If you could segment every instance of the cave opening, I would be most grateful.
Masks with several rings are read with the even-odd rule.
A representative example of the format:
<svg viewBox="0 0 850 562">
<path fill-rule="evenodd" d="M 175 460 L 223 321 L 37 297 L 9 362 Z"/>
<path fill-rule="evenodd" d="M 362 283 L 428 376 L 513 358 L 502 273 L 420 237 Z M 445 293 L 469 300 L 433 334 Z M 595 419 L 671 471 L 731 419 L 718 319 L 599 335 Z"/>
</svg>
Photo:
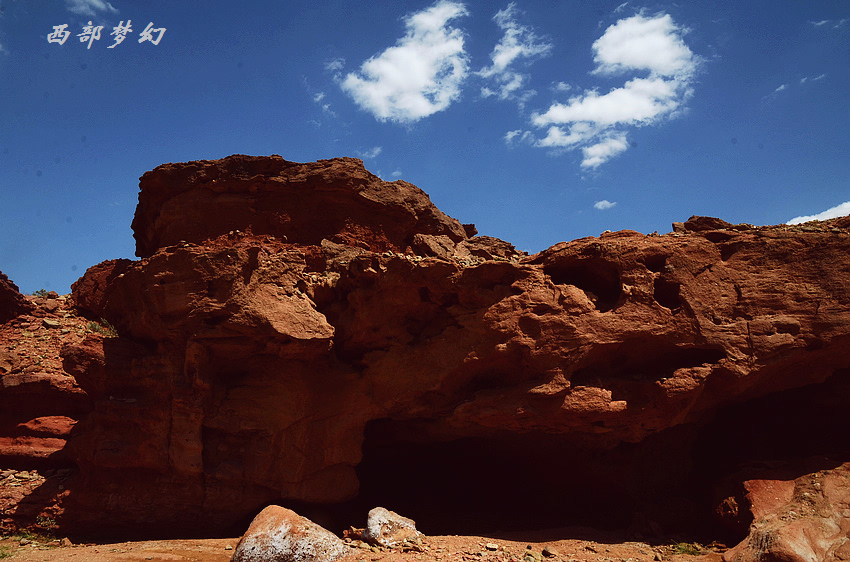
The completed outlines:
<svg viewBox="0 0 850 562">
<path fill-rule="evenodd" d="M 475 535 L 581 526 L 610 530 L 626 529 L 634 519 L 635 509 L 627 489 L 628 481 L 619 476 L 609 461 L 610 453 L 583 449 L 569 442 L 562 436 L 535 434 L 511 435 L 506 434 L 439 441 L 428 441 L 411 438 L 410 426 L 405 422 L 378 419 L 367 426 L 363 459 L 357 470 L 360 486 L 359 503 L 363 510 L 380 505 L 414 519 L 425 534 L 464 534 Z"/>
<path fill-rule="evenodd" d="M 842 369 L 825 383 L 772 394 L 719 409 L 692 423 L 685 423 L 651 435 L 639 443 L 623 443 L 611 449 L 591 449 L 570 435 L 491 433 L 474 437 L 460 437 L 435 420 L 374 420 L 366 426 L 362 460 L 358 466 L 359 495 L 350 502 L 329 506 L 301 505 L 292 508 L 337 533 L 351 525 L 364 526 L 367 511 L 379 505 L 416 520 L 418 529 L 428 535 L 521 536 L 547 530 L 570 535 L 593 529 L 626 539 L 665 545 L 673 540 L 706 544 L 715 541 L 731 546 L 746 538 L 750 522 L 741 482 L 779 464 L 791 467 L 790 477 L 806 474 L 805 470 L 830 468 L 850 458 L 850 447 L 843 437 L 850 433 L 850 370 Z M 811 465 L 813 455 L 819 464 Z"/>
<path fill-rule="evenodd" d="M 544 273 L 549 276 L 554 284 L 572 285 L 584 291 L 600 312 L 606 312 L 616 308 L 622 295 L 622 287 L 619 270 L 615 264 L 603 258 L 597 257 L 586 257 L 584 258 L 577 258 L 544 266 Z"/>
</svg>

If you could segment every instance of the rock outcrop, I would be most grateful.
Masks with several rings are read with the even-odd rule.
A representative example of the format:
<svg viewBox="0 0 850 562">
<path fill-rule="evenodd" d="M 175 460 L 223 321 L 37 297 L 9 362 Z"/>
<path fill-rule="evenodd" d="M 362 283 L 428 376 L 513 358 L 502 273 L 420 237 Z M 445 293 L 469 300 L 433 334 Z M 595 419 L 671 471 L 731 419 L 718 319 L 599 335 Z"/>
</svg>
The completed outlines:
<svg viewBox="0 0 850 562">
<path fill-rule="evenodd" d="M 74 285 L 74 302 L 93 318 L 104 318 L 117 329 L 118 337 L 91 336 L 63 350 L 64 367 L 94 402 L 94 410 L 76 425 L 66 452 L 79 468 L 65 498 L 65 523 L 84 531 L 214 532 L 242 525 L 269 503 L 333 504 L 353 499 L 376 483 L 445 500 L 477 482 L 513 482 L 535 501 L 543 498 L 576 513 L 608 504 L 652 530 L 668 524 L 648 505 L 684 492 L 706 469 L 702 444 L 730 408 L 804 388 L 816 388 L 850 378 L 850 235 L 847 220 L 799 226 L 757 227 L 695 217 L 662 237 L 625 231 L 561 243 L 530 257 L 441 213 L 421 190 L 405 182 L 383 182 L 350 158 L 298 165 L 281 159 L 235 156 L 221 160 L 164 165 L 143 176 L 134 227 L 140 261 L 115 260 L 93 267 Z M 417 454 L 424 451 L 455 471 L 438 485 Z M 466 471 L 466 459 L 488 461 L 475 475 Z M 848 405 L 846 399 L 822 415 L 835 415 Z M 711 458 L 732 458 L 720 445 Z M 512 488 L 501 486 L 495 509 Z M 671 499 L 686 514 L 699 510 Z M 670 526 L 686 519 L 672 512 Z"/>
<path fill-rule="evenodd" d="M 32 311 L 35 307 L 21 295 L 17 286 L 4 274 L 0 271 L 0 323 L 6 322 L 22 314 Z"/>
<path fill-rule="evenodd" d="M 304 164 L 285 161 L 280 156 L 256 157 L 237 155 L 221 160 L 162 165 L 141 177 L 139 203 L 133 225 L 139 257 L 149 257 L 161 248 L 183 242 L 198 243 L 231 231 L 250 229 L 256 235 L 268 235 L 300 245 L 319 245 L 323 239 L 373 251 L 421 251 L 427 256 L 467 238 L 463 225 L 438 210 L 422 190 L 404 181 L 386 182 L 366 170 L 361 161 L 347 157 Z"/>
<path fill-rule="evenodd" d="M 745 481 L 746 497 L 754 519 L 748 538 L 723 556 L 725 562 L 758 562 L 766 560 L 779 560 L 791 562 L 850 560 L 850 462 L 831 468 L 824 466 L 824 459 L 808 459 L 809 467 L 792 471 L 787 468 L 771 470 L 771 476 Z"/>
</svg>

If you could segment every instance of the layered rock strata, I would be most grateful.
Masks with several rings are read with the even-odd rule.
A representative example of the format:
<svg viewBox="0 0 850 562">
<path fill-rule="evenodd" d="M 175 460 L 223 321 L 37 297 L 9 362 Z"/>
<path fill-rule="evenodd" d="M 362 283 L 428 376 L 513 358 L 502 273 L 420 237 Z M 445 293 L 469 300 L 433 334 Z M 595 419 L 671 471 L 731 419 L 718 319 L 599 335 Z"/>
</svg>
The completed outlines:
<svg viewBox="0 0 850 562">
<path fill-rule="evenodd" d="M 90 269 L 74 287 L 74 301 L 94 318 L 102 317 L 117 328 L 118 338 L 92 337 L 63 349 L 64 366 L 94 401 L 94 411 L 76 426 L 68 451 L 80 468 L 65 505 L 76 524 L 155 529 L 222 529 L 246 522 L 264 506 L 274 502 L 337 503 L 357 496 L 366 434 L 376 427 L 389 443 L 542 443 L 552 466 L 584 463 L 577 451 L 638 451 L 647 443 L 676 443 L 684 456 L 693 440 L 663 437 L 712 423 L 720 409 L 844 376 L 850 367 L 850 238 L 847 219 L 800 227 L 754 227 L 695 217 L 662 237 L 624 230 L 562 243 L 529 257 L 499 239 L 481 236 L 440 212 L 420 189 L 405 182 L 383 182 L 352 158 L 297 164 L 282 159 L 235 156 L 221 160 L 164 165 L 143 176 L 134 227 L 140 261 L 108 261 Z M 611 483 L 630 470 L 630 459 L 616 453 L 603 462 Z M 552 476 L 546 486 L 582 487 Z"/>
</svg>

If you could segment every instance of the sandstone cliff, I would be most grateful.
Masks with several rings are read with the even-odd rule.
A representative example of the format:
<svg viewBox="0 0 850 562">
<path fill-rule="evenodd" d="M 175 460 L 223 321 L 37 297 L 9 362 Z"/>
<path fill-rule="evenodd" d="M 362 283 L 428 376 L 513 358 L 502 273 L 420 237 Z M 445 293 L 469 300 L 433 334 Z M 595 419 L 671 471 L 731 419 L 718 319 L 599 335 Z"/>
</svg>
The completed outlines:
<svg viewBox="0 0 850 562">
<path fill-rule="evenodd" d="M 108 261 L 91 268 L 74 286 L 73 298 L 82 311 L 115 325 L 119 337 L 90 336 L 63 349 L 64 367 L 94 402 L 94 409 L 77 424 L 66 451 L 79 470 L 63 503 L 70 522 L 82 528 L 215 531 L 244 523 L 268 503 L 337 504 L 368 494 L 391 494 L 414 510 L 424 499 L 448 509 L 458 494 L 484 511 L 502 508 L 573 522 L 602 521 L 647 532 L 702 522 L 714 507 L 739 539 L 749 524 L 745 492 L 731 475 L 745 463 L 795 460 L 821 455 L 832 468 L 847 460 L 844 440 L 810 436 L 812 431 L 845 428 L 850 360 L 850 222 L 846 219 L 797 227 L 755 227 L 696 217 L 661 236 L 622 231 L 561 243 L 530 257 L 441 213 L 421 190 L 405 182 L 383 182 L 352 158 L 297 164 L 282 159 L 235 156 L 221 160 L 164 165 L 143 176 L 134 226 L 139 261 Z M 794 407 L 801 419 L 778 439 L 764 419 L 785 416 L 783 401 L 801 388 L 810 394 Z M 495 486 L 501 495 L 496 502 L 486 493 Z M 746 414 L 756 404 L 761 418 Z"/>
</svg>

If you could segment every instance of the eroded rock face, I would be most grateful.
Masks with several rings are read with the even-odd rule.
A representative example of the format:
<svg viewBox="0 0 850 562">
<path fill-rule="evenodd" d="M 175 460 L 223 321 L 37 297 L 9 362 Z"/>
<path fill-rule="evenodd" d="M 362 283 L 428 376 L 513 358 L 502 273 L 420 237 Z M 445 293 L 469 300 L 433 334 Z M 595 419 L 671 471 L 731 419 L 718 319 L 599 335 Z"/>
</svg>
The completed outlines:
<svg viewBox="0 0 850 562">
<path fill-rule="evenodd" d="M 842 222 L 809 231 L 793 227 L 737 228 L 727 223 L 691 220 L 683 231 L 658 237 L 625 231 L 558 244 L 534 256 L 524 256 L 502 240 L 467 236 L 467 229 L 435 209 L 419 189 L 403 182 L 383 183 L 351 158 L 296 165 L 277 158 L 237 157 L 217 161 L 165 165 L 144 176 L 134 227 L 141 261 L 101 264 L 76 283 L 74 300 L 117 327 L 120 338 L 91 338 L 65 349 L 65 367 L 95 402 L 95 411 L 78 424 L 69 447 L 81 470 L 66 503 L 77 525 L 217 530 L 237 524 L 274 501 L 337 503 L 356 497 L 366 427 L 380 419 L 391 439 L 427 442 L 514 437 L 531 442 L 557 435 L 558 448 L 549 454 L 568 459 L 572 449 L 611 450 L 710 419 L 718 408 L 780 391 L 818 384 L 850 365 L 850 236 Z"/>
<path fill-rule="evenodd" d="M 35 307 L 21 295 L 17 286 L 4 274 L 0 271 L 0 323 L 6 322 L 20 315 L 32 311 Z"/>
<path fill-rule="evenodd" d="M 376 251 L 406 251 L 412 247 L 431 256 L 432 245 L 450 247 L 468 237 L 463 226 L 437 209 L 423 190 L 404 181 L 386 182 L 366 170 L 359 159 L 339 158 L 304 164 L 285 161 L 280 156 L 260 157 L 236 155 L 221 160 L 161 165 L 141 178 L 139 203 L 133 223 L 138 256 L 149 257 L 158 249 L 181 241 L 199 243 L 227 232 L 250 228 L 255 235 L 269 235 L 303 245 L 318 245 L 322 239 Z"/>
</svg>

